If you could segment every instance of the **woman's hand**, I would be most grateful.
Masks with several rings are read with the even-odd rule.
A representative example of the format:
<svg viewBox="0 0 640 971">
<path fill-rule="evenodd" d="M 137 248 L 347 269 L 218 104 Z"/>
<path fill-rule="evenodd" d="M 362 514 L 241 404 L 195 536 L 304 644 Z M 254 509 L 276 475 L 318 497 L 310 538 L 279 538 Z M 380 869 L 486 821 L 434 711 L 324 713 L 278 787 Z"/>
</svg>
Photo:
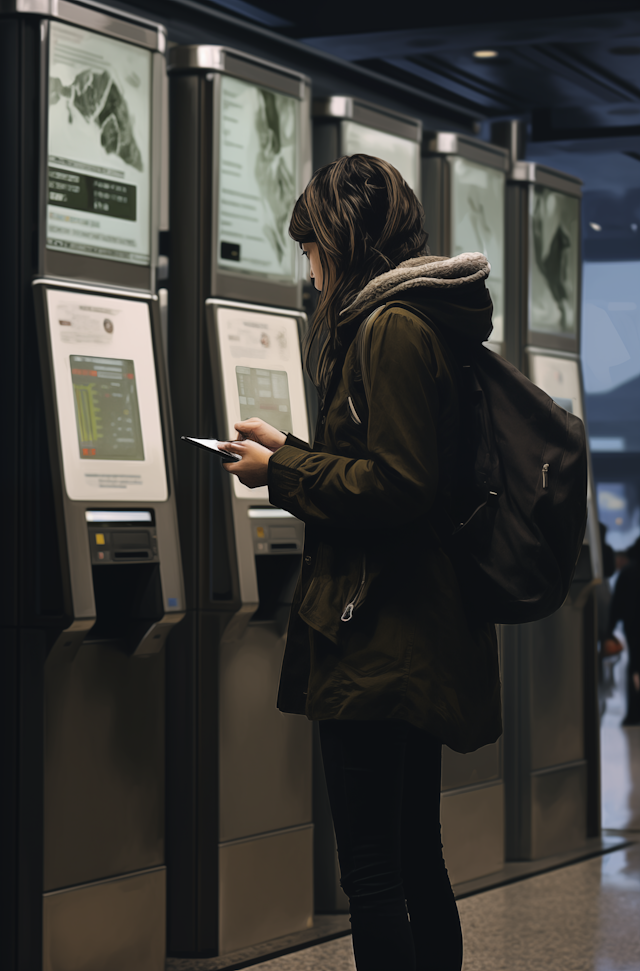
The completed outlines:
<svg viewBox="0 0 640 971">
<path fill-rule="evenodd" d="M 234 442 L 226 443 L 220 443 L 221 447 L 230 452 L 240 455 L 241 460 L 233 463 L 223 463 L 223 468 L 228 472 L 237 476 L 244 485 L 251 488 L 267 485 L 268 481 L 268 466 L 269 460 L 275 449 L 270 449 L 250 439 L 245 439 Z M 268 430 L 272 427 L 261 422 Z M 252 421 L 260 421 L 258 418 Z M 248 424 L 244 422 L 238 425 Z"/>
<path fill-rule="evenodd" d="M 264 421 L 255 417 L 236 423 L 234 427 L 238 433 L 238 441 L 245 440 L 250 440 L 260 444 L 272 452 L 274 452 L 285 444 L 286 440 L 286 435 Z"/>
</svg>

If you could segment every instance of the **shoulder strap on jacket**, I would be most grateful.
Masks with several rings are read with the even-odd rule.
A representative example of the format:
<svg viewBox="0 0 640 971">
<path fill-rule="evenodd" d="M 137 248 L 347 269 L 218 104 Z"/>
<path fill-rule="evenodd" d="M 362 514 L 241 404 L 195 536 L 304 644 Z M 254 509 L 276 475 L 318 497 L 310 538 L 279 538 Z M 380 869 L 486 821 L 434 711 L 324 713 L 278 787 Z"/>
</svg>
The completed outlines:
<svg viewBox="0 0 640 971">
<path fill-rule="evenodd" d="M 370 350 L 372 326 L 375 321 L 382 311 L 386 308 L 386 303 L 375 309 L 366 319 L 361 325 L 356 336 L 356 354 L 362 378 L 365 395 L 367 402 L 370 400 L 371 384 L 371 379 L 369 366 L 370 360 Z"/>
</svg>

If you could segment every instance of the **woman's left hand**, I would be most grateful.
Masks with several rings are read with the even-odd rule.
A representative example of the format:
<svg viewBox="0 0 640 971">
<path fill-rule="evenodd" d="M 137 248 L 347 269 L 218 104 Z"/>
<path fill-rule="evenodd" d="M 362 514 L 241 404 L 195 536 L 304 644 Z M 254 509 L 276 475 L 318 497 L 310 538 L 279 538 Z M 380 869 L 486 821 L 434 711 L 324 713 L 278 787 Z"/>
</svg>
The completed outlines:
<svg viewBox="0 0 640 971">
<path fill-rule="evenodd" d="M 226 443 L 220 443 L 220 447 L 227 451 L 240 455 L 241 461 L 230 463 L 223 463 L 223 468 L 228 472 L 237 476 L 244 485 L 250 488 L 255 488 L 266 485 L 268 481 L 268 462 L 274 452 L 258 443 L 248 439 Z"/>
</svg>

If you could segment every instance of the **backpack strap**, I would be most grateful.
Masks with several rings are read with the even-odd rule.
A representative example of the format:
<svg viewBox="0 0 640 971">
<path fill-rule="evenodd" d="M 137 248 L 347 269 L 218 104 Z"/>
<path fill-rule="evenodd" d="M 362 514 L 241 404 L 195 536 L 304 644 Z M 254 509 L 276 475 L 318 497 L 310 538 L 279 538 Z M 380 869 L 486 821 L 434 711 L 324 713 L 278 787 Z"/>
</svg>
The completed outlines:
<svg viewBox="0 0 640 971">
<path fill-rule="evenodd" d="M 356 356 L 362 378 L 365 395 L 368 404 L 370 400 L 371 390 L 370 360 L 371 338 L 372 328 L 375 321 L 387 305 L 383 304 L 375 309 L 366 319 L 359 328 L 356 336 Z"/>
</svg>

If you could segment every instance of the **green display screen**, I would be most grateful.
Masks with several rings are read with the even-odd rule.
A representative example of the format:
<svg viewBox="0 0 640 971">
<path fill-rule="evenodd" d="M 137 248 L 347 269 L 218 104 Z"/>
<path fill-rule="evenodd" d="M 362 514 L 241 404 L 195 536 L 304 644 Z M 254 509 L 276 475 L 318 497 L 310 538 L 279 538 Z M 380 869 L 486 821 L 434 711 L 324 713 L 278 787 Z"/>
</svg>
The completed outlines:
<svg viewBox="0 0 640 971">
<path fill-rule="evenodd" d="M 72 379 L 79 452 L 81 458 L 89 460 L 96 459 L 145 460 L 136 385 L 134 364 L 132 360 L 75 355 L 69 357 Z"/>
</svg>

